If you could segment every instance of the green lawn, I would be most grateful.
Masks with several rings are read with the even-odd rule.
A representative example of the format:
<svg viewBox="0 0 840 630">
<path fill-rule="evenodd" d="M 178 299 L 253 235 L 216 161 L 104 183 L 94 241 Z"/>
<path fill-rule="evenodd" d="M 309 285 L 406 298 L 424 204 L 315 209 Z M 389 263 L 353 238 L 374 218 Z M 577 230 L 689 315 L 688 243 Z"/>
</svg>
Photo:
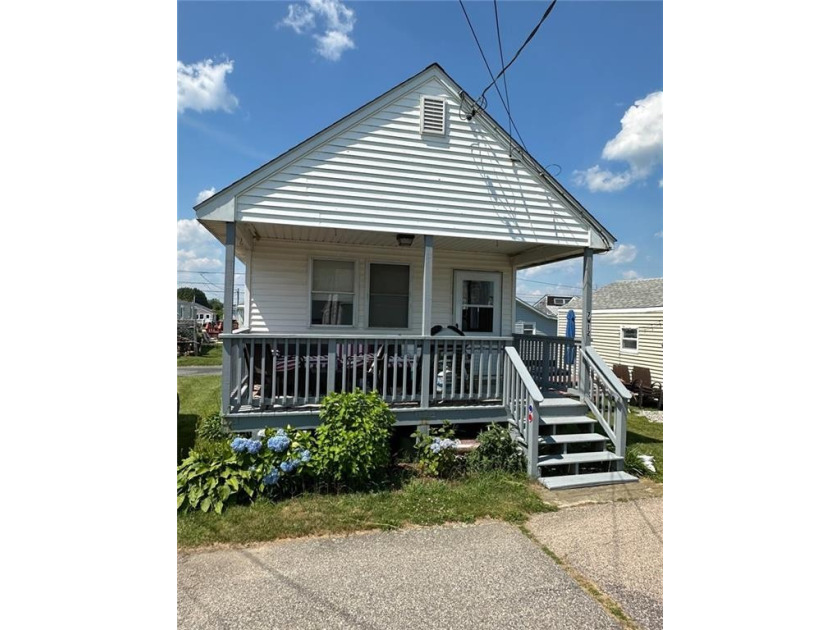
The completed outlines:
<svg viewBox="0 0 840 630">
<path fill-rule="evenodd" d="M 627 447 L 635 446 L 640 453 L 653 456 L 656 472 L 649 478 L 660 483 L 663 483 L 663 424 L 650 422 L 647 418 L 636 413 L 631 409 L 628 417 L 627 436 Z"/>
<path fill-rule="evenodd" d="M 217 344 L 213 346 L 203 346 L 200 356 L 182 356 L 177 358 L 177 362 L 178 366 L 186 367 L 193 366 L 222 366 L 222 344 Z"/>
<path fill-rule="evenodd" d="M 494 518 L 516 523 L 524 522 L 529 514 L 557 510 L 541 500 L 534 490 L 532 483 L 523 478 L 504 475 L 488 474 L 453 481 L 414 478 L 401 489 L 371 493 L 329 494 L 309 494 L 276 503 L 264 499 L 250 506 L 234 506 L 221 514 L 196 512 L 179 513 L 177 517 L 178 547 L 189 547 L 223 543 L 241 543 L 316 535 L 349 533 L 354 531 L 376 529 L 392 529 L 407 525 L 433 525 L 451 522 L 471 522 L 481 518 Z"/>
<path fill-rule="evenodd" d="M 178 463 L 187 455 L 195 440 L 195 429 L 199 419 L 219 412 L 221 404 L 221 377 L 216 375 L 200 376 L 177 377 L 177 387 L 180 400 L 180 408 L 177 427 Z"/>
</svg>

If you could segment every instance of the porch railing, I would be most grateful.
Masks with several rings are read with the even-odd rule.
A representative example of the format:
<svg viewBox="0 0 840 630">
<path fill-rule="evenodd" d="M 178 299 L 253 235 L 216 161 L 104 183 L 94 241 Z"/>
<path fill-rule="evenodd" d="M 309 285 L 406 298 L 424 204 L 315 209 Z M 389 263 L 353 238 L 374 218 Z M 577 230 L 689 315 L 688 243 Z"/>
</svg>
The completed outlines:
<svg viewBox="0 0 840 630">
<path fill-rule="evenodd" d="M 590 345 L 581 350 L 581 374 L 580 395 L 615 446 L 615 452 L 622 457 L 626 454 L 626 428 L 628 404 L 631 394 Z"/>
<path fill-rule="evenodd" d="M 271 335 L 238 332 L 221 336 L 230 357 L 227 397 L 223 396 L 223 413 L 260 409 L 267 410 L 319 403 L 329 393 L 351 391 L 359 387 L 362 391 L 376 391 L 391 404 L 407 403 L 425 408 L 432 404 L 454 401 L 501 401 L 504 348 L 513 341 L 507 337 L 362 336 Z"/>
<path fill-rule="evenodd" d="M 514 334 L 514 345 L 526 367 L 534 380 L 543 391 L 566 391 L 571 388 L 576 388 L 578 384 L 580 371 L 580 342 L 573 338 L 557 336 L 529 335 Z"/>
<path fill-rule="evenodd" d="M 509 413 L 516 432 L 517 438 L 525 449 L 529 477 L 535 478 L 539 476 L 538 465 L 539 435 L 540 412 L 539 407 L 544 398 L 526 366 L 515 348 L 507 346 L 505 353 L 503 403 Z"/>
</svg>

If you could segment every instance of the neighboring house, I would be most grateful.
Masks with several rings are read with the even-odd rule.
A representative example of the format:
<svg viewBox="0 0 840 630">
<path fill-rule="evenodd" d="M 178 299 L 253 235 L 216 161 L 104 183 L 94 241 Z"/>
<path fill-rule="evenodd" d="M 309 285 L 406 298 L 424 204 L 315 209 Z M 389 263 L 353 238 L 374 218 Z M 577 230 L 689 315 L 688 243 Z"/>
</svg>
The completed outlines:
<svg viewBox="0 0 840 630">
<path fill-rule="evenodd" d="M 539 311 L 555 319 L 555 321 L 561 308 L 575 296 L 559 295 L 549 295 L 542 296 L 533 306 Z"/>
<path fill-rule="evenodd" d="M 652 380 L 661 383 L 664 388 L 663 353 L 663 278 L 618 281 L 593 291 L 591 322 L 593 347 L 610 367 L 615 364 L 650 368 Z M 580 298 L 575 298 L 562 309 L 558 317 L 557 335 L 565 334 L 566 312 L 570 309 L 575 310 L 576 318 L 580 322 L 582 302 Z M 580 325 L 578 324 L 576 337 L 580 338 Z"/>
<path fill-rule="evenodd" d="M 197 303 L 178 300 L 178 320 L 195 320 L 200 324 L 211 323 L 216 321 L 216 316 L 213 310 Z"/>
<path fill-rule="evenodd" d="M 392 406 L 399 426 L 507 421 L 524 446 L 530 475 L 540 477 L 540 452 L 551 460 L 553 474 L 541 479 L 550 488 L 634 480 L 621 471 L 625 431 L 624 402 L 630 395 L 612 374 L 602 369 L 591 347 L 569 355 L 578 363 L 564 370 L 552 364 L 552 358 L 565 356 L 560 345 L 544 352 L 533 344 L 558 342 L 536 336 L 515 335 L 517 270 L 582 257 L 584 290 L 591 285 L 594 254 L 611 250 L 616 239 L 590 214 L 436 63 L 196 205 L 197 220 L 225 246 L 225 305 L 233 305 L 235 257 L 245 265 L 245 326 L 234 334 L 228 327 L 232 307 L 225 312 L 221 411 L 234 431 L 256 431 L 267 426 L 313 427 L 319 423 L 317 405 L 328 392 L 374 389 Z M 566 438 L 537 439 L 541 424 L 563 415 L 562 429 L 578 430 L 570 415 L 586 426 L 599 422 L 609 437 L 586 432 L 568 440 L 593 444 L 593 452 L 555 455 Z M 544 393 L 579 385 L 569 376 L 580 374 L 582 400 L 544 400 Z M 549 359 L 526 367 L 516 348 L 527 340 L 530 354 Z M 609 468 L 593 477 L 578 465 L 594 463 Z M 615 453 L 603 448 L 607 439 L 615 443 Z M 585 416 L 592 409 L 597 421 Z"/>
<path fill-rule="evenodd" d="M 515 308 L 515 333 L 530 335 L 541 335 L 552 336 L 556 335 L 557 321 L 555 315 L 547 314 L 517 297 Z"/>
</svg>

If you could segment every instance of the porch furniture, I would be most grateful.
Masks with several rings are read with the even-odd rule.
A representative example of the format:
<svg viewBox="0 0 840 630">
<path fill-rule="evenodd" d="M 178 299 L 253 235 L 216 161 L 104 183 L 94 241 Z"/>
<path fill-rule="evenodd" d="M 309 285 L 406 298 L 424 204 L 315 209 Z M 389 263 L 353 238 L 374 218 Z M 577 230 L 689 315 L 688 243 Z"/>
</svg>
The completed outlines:
<svg viewBox="0 0 840 630">
<path fill-rule="evenodd" d="M 634 396 L 637 400 L 640 407 L 647 400 L 651 400 L 656 402 L 659 409 L 662 409 L 663 403 L 663 391 L 660 383 L 652 380 L 649 368 L 643 367 L 633 366 L 632 370 L 632 381 L 634 385 Z"/>
<path fill-rule="evenodd" d="M 628 366 L 620 364 L 613 364 L 612 367 L 613 372 L 619 379 L 625 387 L 632 391 L 635 391 L 635 384 L 631 378 L 630 374 L 630 370 Z"/>
</svg>

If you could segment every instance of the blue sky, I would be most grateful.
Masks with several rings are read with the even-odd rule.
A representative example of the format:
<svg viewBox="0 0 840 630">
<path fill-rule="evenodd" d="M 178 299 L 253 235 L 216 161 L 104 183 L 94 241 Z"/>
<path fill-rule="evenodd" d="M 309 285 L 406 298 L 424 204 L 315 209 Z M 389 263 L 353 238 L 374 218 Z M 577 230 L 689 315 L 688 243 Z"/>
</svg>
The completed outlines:
<svg viewBox="0 0 840 630">
<path fill-rule="evenodd" d="M 491 81 L 458 2 L 339 2 L 335 0 L 307 0 L 303 2 L 179 2 L 178 7 L 178 285 L 200 286 L 211 297 L 221 297 L 222 247 L 194 222 L 193 207 L 202 191 L 219 190 L 436 61 L 475 98 Z M 595 258 L 595 286 L 627 278 L 662 277 L 662 64 L 662 4 L 655 2 L 560 2 L 506 74 L 513 118 L 530 153 L 618 238 L 616 251 Z M 517 294 L 531 302 L 544 293 L 578 293 L 581 263 L 575 261 L 519 272 Z M 502 44 L 507 62 L 540 19 L 550 2 L 507 2 L 498 3 Z M 494 74 L 501 68 L 492 2 L 480 1 L 464 3 Z M 506 127 L 507 116 L 494 89 L 487 91 L 487 111 Z"/>
</svg>

